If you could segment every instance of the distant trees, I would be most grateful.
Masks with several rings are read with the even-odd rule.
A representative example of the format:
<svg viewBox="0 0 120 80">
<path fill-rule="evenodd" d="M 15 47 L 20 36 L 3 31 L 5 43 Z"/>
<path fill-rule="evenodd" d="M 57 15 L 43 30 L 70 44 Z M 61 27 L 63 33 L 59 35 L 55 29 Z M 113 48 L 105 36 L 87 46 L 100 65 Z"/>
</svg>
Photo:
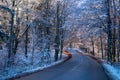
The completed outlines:
<svg viewBox="0 0 120 80">
<path fill-rule="evenodd" d="M 120 38 L 119 32 L 120 34 L 120 7 L 119 0 L 101 0 L 103 1 L 88 2 L 88 4 L 93 4 L 91 5 L 87 5 L 87 7 L 83 7 L 81 10 L 81 7 L 77 9 L 76 14 L 78 16 L 77 19 L 73 19 L 71 20 L 76 21 L 75 23 L 77 24 L 71 26 L 75 26 L 75 28 L 79 31 L 75 31 L 78 33 L 76 34 L 74 34 L 74 36 L 77 35 L 76 37 L 78 37 L 80 42 L 83 44 L 81 45 L 80 43 L 80 47 L 83 46 L 87 48 L 89 53 L 95 54 L 95 56 L 98 56 L 102 58 L 107 58 L 108 61 L 113 62 L 120 61 L 120 47 L 119 49 L 120 44 L 119 41 L 120 43 L 119 36 Z M 69 41 L 71 41 L 74 39 L 70 40 L 69 38 Z M 69 33 L 72 33 L 72 29 L 71 32 Z M 73 36 L 72 34 L 71 38 Z M 72 42 L 75 43 L 75 41 Z M 78 22 L 80 23 L 77 23 Z M 78 43 L 79 45 L 79 42 Z"/>
</svg>

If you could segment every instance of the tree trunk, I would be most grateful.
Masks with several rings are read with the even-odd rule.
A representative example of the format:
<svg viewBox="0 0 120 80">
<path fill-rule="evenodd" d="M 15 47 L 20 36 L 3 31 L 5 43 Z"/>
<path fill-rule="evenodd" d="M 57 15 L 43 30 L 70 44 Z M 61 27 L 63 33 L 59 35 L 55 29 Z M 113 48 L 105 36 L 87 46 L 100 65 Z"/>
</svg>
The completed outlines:
<svg viewBox="0 0 120 80">
<path fill-rule="evenodd" d="M 107 25 L 108 23 L 107 28 L 107 39 L 108 37 L 107 42 L 107 60 L 111 62 L 112 58 L 112 51 L 111 53 L 112 46 L 111 48 L 112 44 L 112 33 L 111 24 L 112 22 L 111 21 L 110 8 L 110 1 L 108 0 L 106 0 L 106 6 L 107 10 L 108 20 Z"/>
<path fill-rule="evenodd" d="M 113 62 L 117 61 L 115 60 L 116 54 L 116 29 L 114 27 L 113 31 L 113 35 L 112 42 L 112 62 Z"/>
<path fill-rule="evenodd" d="M 47 43 L 46 47 L 47 51 L 50 51 L 50 26 L 48 24 L 46 27 L 46 38 L 47 36 L 46 40 L 47 38 Z M 50 8 L 49 4 L 49 0 L 46 0 L 46 19 L 48 23 L 49 21 L 48 17 L 49 19 L 49 6 Z"/>
<path fill-rule="evenodd" d="M 63 41 L 64 36 L 63 32 L 65 31 L 61 30 L 61 39 L 60 43 L 61 41 L 60 46 L 60 51 L 61 55 L 60 53 L 60 59 L 62 59 L 63 48 L 64 44 L 63 46 L 64 42 L 64 39 Z"/>
<path fill-rule="evenodd" d="M 56 31 L 55 44 L 55 61 L 59 60 L 58 59 L 58 56 L 60 49 L 59 50 L 60 42 L 60 32 L 59 27 L 60 29 L 60 24 L 59 15 L 60 17 L 59 10 L 59 6 L 60 2 L 58 0 L 57 5 L 57 14 L 56 12 L 57 16 L 57 22 Z"/>
<path fill-rule="evenodd" d="M 13 35 L 14 31 L 13 33 L 14 29 L 14 14 L 11 14 L 11 22 L 10 35 L 9 46 L 9 50 L 8 54 L 9 52 L 8 57 L 8 66 L 11 66 L 13 63 L 14 59 L 12 58 L 14 58 L 13 47 L 13 39 L 14 33 Z"/>
<path fill-rule="evenodd" d="M 28 46 L 28 29 L 25 34 L 25 57 L 27 57 L 27 56 L 28 48 L 27 50 Z"/>
<path fill-rule="evenodd" d="M 31 64 L 33 65 L 34 60 L 34 56 L 35 44 L 35 30 L 33 26 L 32 31 L 32 57 L 31 61 L 32 59 Z"/>
<path fill-rule="evenodd" d="M 119 35 L 118 35 L 118 53 L 117 53 L 117 59 L 118 59 L 118 62 L 120 61 L 120 25 L 119 25 L 118 33 Z M 120 21 L 120 20 L 119 20 Z M 120 24 L 120 23 L 119 24 Z"/>
<path fill-rule="evenodd" d="M 91 40 L 92 48 L 93 52 L 92 50 L 92 55 L 95 55 L 95 50 L 93 37 L 92 35 Z"/>
<path fill-rule="evenodd" d="M 102 35 L 102 31 L 100 31 L 100 38 L 101 48 L 102 58 L 103 60 L 104 56 L 103 53 L 104 55 L 103 50 L 103 46 Z"/>
</svg>

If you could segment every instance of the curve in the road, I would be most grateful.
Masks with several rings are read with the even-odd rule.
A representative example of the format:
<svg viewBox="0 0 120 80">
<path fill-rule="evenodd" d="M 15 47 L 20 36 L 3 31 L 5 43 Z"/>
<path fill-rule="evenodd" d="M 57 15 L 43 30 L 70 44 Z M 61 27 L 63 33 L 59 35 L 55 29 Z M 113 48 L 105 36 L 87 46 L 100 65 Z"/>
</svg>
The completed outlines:
<svg viewBox="0 0 120 80">
<path fill-rule="evenodd" d="M 59 65 L 57 65 L 53 67 L 47 69 L 40 72 L 38 72 L 34 74 L 24 77 L 15 80 L 110 80 L 104 71 L 101 65 L 94 60 L 89 57 L 86 56 L 78 53 L 77 52 L 73 54 L 72 53 L 72 58 L 66 62 Z"/>
</svg>

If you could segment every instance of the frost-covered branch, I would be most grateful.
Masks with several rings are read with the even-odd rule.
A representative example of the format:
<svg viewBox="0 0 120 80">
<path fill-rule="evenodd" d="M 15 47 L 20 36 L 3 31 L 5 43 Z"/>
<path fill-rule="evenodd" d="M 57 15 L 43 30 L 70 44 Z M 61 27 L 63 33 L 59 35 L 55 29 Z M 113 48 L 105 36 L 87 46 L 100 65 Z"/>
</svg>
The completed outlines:
<svg viewBox="0 0 120 80">
<path fill-rule="evenodd" d="M 6 6 L 0 5 L 0 9 L 2 9 L 6 11 L 8 11 L 12 16 L 14 13 L 14 11 Z"/>
</svg>

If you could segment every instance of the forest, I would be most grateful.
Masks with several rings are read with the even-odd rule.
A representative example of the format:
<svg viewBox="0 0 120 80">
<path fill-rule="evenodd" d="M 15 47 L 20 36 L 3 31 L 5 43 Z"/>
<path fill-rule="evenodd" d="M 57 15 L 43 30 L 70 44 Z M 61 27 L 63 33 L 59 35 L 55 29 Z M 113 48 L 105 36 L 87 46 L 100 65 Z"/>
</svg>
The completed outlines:
<svg viewBox="0 0 120 80">
<path fill-rule="evenodd" d="M 88 54 L 93 56 L 102 60 L 105 60 L 111 64 L 119 64 L 120 62 L 120 0 L 82 0 L 84 1 L 78 0 L 0 0 L 0 77 L 8 75 L 10 75 L 13 70 L 12 74 L 23 71 L 27 70 L 28 68 L 32 69 L 38 67 L 48 65 L 54 62 L 56 62 L 64 58 L 64 50 L 71 48 L 69 49 L 76 48 L 81 50 L 86 54 Z M 86 4 L 84 6 L 84 3 L 88 3 Z"/>
</svg>

